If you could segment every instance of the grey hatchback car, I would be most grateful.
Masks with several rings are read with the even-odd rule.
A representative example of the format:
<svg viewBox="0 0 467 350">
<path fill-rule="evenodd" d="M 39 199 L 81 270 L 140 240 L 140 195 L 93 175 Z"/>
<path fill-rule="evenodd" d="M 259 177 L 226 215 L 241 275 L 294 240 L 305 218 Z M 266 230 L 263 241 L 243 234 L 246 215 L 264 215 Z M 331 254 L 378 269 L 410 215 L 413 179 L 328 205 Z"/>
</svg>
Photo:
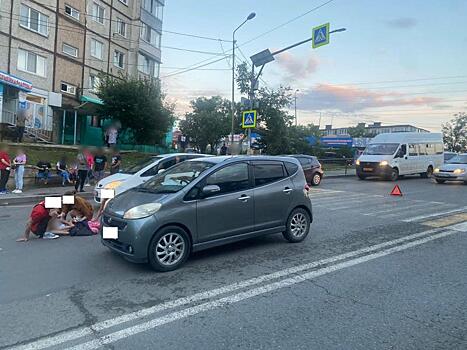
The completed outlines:
<svg viewBox="0 0 467 350">
<path fill-rule="evenodd" d="M 177 269 L 184 263 L 192 252 L 262 235 L 281 232 L 288 242 L 301 242 L 308 235 L 312 218 L 312 207 L 304 174 L 299 162 L 295 159 L 287 157 L 249 156 L 210 157 L 182 162 L 157 175 L 144 184 L 120 194 L 108 202 L 102 218 L 101 235 L 103 244 L 132 262 L 149 262 L 153 269 L 159 271 L 169 271 Z M 118 239 L 103 239 L 102 232 L 108 227 L 117 227 Z"/>
</svg>

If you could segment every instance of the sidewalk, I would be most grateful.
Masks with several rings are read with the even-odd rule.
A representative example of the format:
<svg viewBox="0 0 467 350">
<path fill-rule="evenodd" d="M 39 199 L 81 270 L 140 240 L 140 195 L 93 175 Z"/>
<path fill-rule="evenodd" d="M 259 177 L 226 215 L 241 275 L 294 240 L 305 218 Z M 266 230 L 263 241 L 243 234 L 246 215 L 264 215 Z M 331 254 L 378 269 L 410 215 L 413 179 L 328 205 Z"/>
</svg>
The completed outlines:
<svg viewBox="0 0 467 350">
<path fill-rule="evenodd" d="M 22 194 L 9 193 L 5 195 L 0 195 L 0 206 L 4 206 L 13 205 L 34 203 L 39 202 L 47 196 L 53 196 L 62 195 L 67 192 L 75 190 L 73 186 L 69 186 L 61 187 L 63 186 L 55 187 L 39 187 L 25 190 Z M 88 199 L 92 199 L 93 197 L 94 186 L 85 187 L 86 192 L 78 193 L 82 197 Z"/>
<path fill-rule="evenodd" d="M 356 176 L 356 170 L 353 168 L 348 168 L 346 173 L 345 170 L 346 169 L 336 170 L 324 171 L 324 178 L 340 177 L 349 176 Z"/>
</svg>

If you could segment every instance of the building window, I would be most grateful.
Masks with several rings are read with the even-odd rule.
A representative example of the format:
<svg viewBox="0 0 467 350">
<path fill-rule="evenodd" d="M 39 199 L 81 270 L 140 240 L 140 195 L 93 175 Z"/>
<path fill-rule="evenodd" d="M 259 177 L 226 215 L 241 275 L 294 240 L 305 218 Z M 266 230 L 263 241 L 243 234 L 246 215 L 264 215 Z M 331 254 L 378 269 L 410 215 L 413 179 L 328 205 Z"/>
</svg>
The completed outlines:
<svg viewBox="0 0 467 350">
<path fill-rule="evenodd" d="M 96 92 L 99 86 L 100 80 L 98 76 L 96 75 L 91 74 L 89 77 L 89 88 L 91 92 Z"/>
<path fill-rule="evenodd" d="M 124 54 L 121 52 L 117 50 L 115 50 L 114 53 L 114 65 L 119 68 L 122 69 L 124 68 Z"/>
<path fill-rule="evenodd" d="M 104 44 L 101 42 L 97 40 L 93 39 L 91 39 L 91 56 L 92 56 L 101 60 L 102 60 L 103 54 L 103 48 Z"/>
<path fill-rule="evenodd" d="M 45 36 L 48 36 L 48 16 L 45 15 L 25 5 L 21 5 L 20 25 L 32 31 L 36 32 Z"/>
<path fill-rule="evenodd" d="M 129 0 L 119 0 L 120 2 L 127 6 L 128 6 L 128 4 Z"/>
<path fill-rule="evenodd" d="M 105 13 L 105 9 L 101 6 L 96 3 L 93 3 L 92 6 L 92 16 L 93 20 L 101 24 L 104 24 Z"/>
<path fill-rule="evenodd" d="M 138 54 L 138 70 L 141 72 L 146 74 L 150 74 L 151 63 L 150 59 L 146 56 L 141 54 Z"/>
<path fill-rule="evenodd" d="M 19 70 L 25 71 L 30 73 L 45 77 L 46 73 L 46 58 L 38 55 L 37 54 L 20 49 L 18 49 L 18 60 L 17 64 Z"/>
<path fill-rule="evenodd" d="M 124 37 L 126 37 L 127 29 L 127 25 L 122 19 L 118 18 L 117 19 L 116 30 L 117 31 L 115 32 Z"/>
<path fill-rule="evenodd" d="M 162 20 L 163 16 L 163 6 L 159 1 L 155 0 L 143 0 L 142 5 L 143 8 L 157 18 L 161 20 Z"/>
<path fill-rule="evenodd" d="M 68 5 L 65 5 L 65 13 L 69 16 L 79 21 L 80 16 L 80 12 L 74 8 Z"/>
<path fill-rule="evenodd" d="M 92 116 L 90 126 L 93 127 L 101 127 L 101 122 L 100 122 L 101 120 L 99 116 Z"/>
<path fill-rule="evenodd" d="M 61 82 L 61 92 L 62 92 L 74 95 L 76 92 L 76 87 L 67 83 L 63 82 Z"/>
<path fill-rule="evenodd" d="M 158 48 L 160 48 L 161 42 L 161 34 L 153 29 L 148 25 L 142 22 L 141 31 L 140 35 L 143 40 Z"/>
<path fill-rule="evenodd" d="M 78 57 L 78 48 L 76 48 L 70 45 L 64 43 L 63 45 L 63 49 L 62 50 L 64 54 L 74 57 Z"/>
<path fill-rule="evenodd" d="M 160 63 L 156 61 L 154 61 L 153 73 L 153 77 L 158 78 L 159 78 L 160 72 Z"/>
</svg>

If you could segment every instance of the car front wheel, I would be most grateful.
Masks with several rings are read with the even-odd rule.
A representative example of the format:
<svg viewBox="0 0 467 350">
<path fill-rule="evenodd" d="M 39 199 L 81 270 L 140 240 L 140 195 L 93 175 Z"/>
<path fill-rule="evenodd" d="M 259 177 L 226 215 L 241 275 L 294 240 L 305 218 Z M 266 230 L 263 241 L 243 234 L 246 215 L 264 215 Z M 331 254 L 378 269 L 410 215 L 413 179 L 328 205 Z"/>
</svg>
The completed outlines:
<svg viewBox="0 0 467 350">
<path fill-rule="evenodd" d="M 286 230 L 283 234 L 284 238 L 292 243 L 296 243 L 300 242 L 304 240 L 308 234 L 310 229 L 310 216 L 307 211 L 301 208 L 295 208 L 289 216 L 287 223 Z"/>
<path fill-rule="evenodd" d="M 168 226 L 157 232 L 152 239 L 149 247 L 148 256 L 148 261 L 153 269 L 160 272 L 166 272 L 175 270 L 185 263 L 191 251 L 191 246 L 189 236 L 182 228 L 175 226 Z"/>
<path fill-rule="evenodd" d="M 445 180 L 439 179 L 435 179 L 436 182 L 440 184 L 446 183 L 445 182 Z"/>
</svg>

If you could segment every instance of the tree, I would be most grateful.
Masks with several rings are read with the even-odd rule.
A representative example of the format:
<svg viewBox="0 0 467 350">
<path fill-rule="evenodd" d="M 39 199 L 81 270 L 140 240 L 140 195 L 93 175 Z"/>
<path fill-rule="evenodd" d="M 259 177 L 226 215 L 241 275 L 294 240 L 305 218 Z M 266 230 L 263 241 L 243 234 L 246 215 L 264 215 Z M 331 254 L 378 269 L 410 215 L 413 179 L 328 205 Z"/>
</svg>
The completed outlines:
<svg viewBox="0 0 467 350">
<path fill-rule="evenodd" d="M 180 126 L 181 131 L 186 135 L 190 137 L 190 141 L 202 152 L 205 152 L 208 145 L 211 145 L 211 152 L 214 153 L 215 149 L 215 145 L 219 143 L 221 139 L 229 134 L 231 125 L 230 112 L 230 102 L 218 96 L 215 96 L 210 98 L 202 97 L 196 99 L 190 102 L 192 112 L 186 114 L 185 119 L 181 121 Z"/>
<path fill-rule="evenodd" d="M 444 140 L 445 145 L 449 151 L 456 152 L 467 152 L 467 113 L 463 112 L 458 112 L 460 113 L 454 114 L 454 118 L 445 124 L 444 124 L 442 128 Z"/>
<path fill-rule="evenodd" d="M 103 101 L 103 105 L 99 105 L 97 109 L 97 114 L 104 118 L 110 118 L 118 120 L 121 124 L 121 131 L 129 136 L 132 142 L 140 144 L 155 144 L 160 143 L 171 126 L 174 120 L 173 113 L 173 107 L 164 102 L 164 97 L 161 93 L 159 83 L 153 79 L 141 79 L 132 77 L 124 76 L 117 78 L 102 74 L 96 95 Z"/>
<path fill-rule="evenodd" d="M 268 90 L 264 88 L 260 88 L 255 95 L 255 100 L 258 106 L 256 109 L 258 111 L 256 132 L 260 133 L 261 139 L 261 143 L 268 154 L 282 154 L 289 153 L 289 129 L 293 123 L 294 117 L 287 112 L 286 107 L 290 106 L 292 102 L 292 96 L 291 89 L 287 87 L 281 87 L 278 89 L 272 90 Z M 241 92 L 244 94 L 248 93 L 250 86 L 250 80 L 251 76 L 245 63 L 238 65 L 237 72 L 237 84 Z"/>
<path fill-rule="evenodd" d="M 366 129 L 364 125 L 360 124 L 355 127 L 349 127 L 348 129 L 348 133 L 352 138 L 356 138 L 369 137 L 369 134 Z"/>
</svg>

